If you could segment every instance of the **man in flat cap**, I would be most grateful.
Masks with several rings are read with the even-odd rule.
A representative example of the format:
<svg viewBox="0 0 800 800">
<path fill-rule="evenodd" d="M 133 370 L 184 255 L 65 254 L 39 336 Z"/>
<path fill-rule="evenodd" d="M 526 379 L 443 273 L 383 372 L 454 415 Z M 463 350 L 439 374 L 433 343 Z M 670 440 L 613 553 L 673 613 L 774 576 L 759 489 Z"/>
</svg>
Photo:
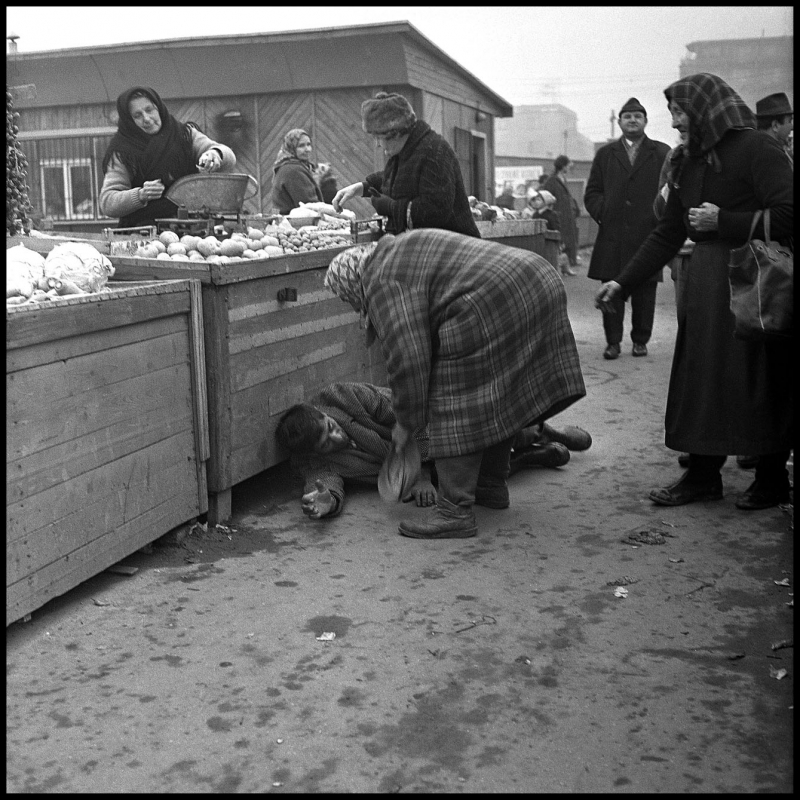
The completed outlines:
<svg viewBox="0 0 800 800">
<path fill-rule="evenodd" d="M 620 109 L 618 123 L 622 131 L 620 139 L 600 147 L 594 157 L 584 196 L 586 209 L 599 226 L 587 277 L 603 282 L 614 280 L 658 222 L 653 211 L 653 203 L 659 188 L 659 172 L 670 147 L 665 143 L 648 138 L 645 133 L 647 122 L 646 110 L 636 98 L 632 97 Z M 653 278 L 633 291 L 630 296 L 631 301 L 633 356 L 646 356 L 653 325 L 657 285 L 663 278 L 660 270 Z M 625 297 L 619 296 L 615 301 L 613 313 L 603 313 L 604 331 L 607 345 L 603 355 L 605 359 L 616 359 L 620 354 L 624 329 Z"/>
<path fill-rule="evenodd" d="M 774 93 L 756 102 L 756 115 L 758 129 L 766 132 L 778 140 L 791 160 L 789 149 L 789 137 L 793 130 L 793 110 L 786 93 Z"/>
</svg>

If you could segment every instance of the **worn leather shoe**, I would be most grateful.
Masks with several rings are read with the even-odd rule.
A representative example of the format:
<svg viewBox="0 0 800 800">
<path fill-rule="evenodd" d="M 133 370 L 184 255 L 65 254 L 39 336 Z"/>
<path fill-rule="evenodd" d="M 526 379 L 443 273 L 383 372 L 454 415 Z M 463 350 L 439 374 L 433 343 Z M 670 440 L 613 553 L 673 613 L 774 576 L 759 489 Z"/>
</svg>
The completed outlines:
<svg viewBox="0 0 800 800">
<path fill-rule="evenodd" d="M 759 456 L 755 455 L 736 455 L 736 462 L 739 467 L 746 470 L 755 468 L 758 463 Z"/>
<path fill-rule="evenodd" d="M 481 506 L 494 509 L 504 509 L 509 507 L 510 503 L 508 488 L 506 484 L 490 486 L 477 484 L 475 496 L 475 503 Z"/>
<path fill-rule="evenodd" d="M 510 462 L 513 471 L 526 467 L 533 467 L 538 466 L 556 468 L 565 465 L 570 459 L 570 452 L 564 444 L 554 442 L 542 445 L 532 445 L 518 452 L 512 452 Z"/>
<path fill-rule="evenodd" d="M 665 488 L 655 489 L 650 492 L 649 497 L 652 501 L 660 505 L 671 506 L 677 506 L 695 502 L 718 500 L 723 499 L 723 490 L 721 476 L 709 482 L 698 483 L 694 482 L 688 483 L 685 476 L 677 482 Z"/>
<path fill-rule="evenodd" d="M 608 344 L 606 348 L 603 353 L 603 357 L 608 360 L 612 360 L 618 358 L 621 352 L 620 344 Z"/>
<path fill-rule="evenodd" d="M 430 509 L 426 519 L 421 521 L 405 520 L 399 525 L 399 534 L 411 538 L 426 539 L 465 538 L 476 536 L 477 530 L 476 521 L 472 507 L 466 508 L 452 504 L 443 497 L 437 496 L 436 505 Z"/>
<path fill-rule="evenodd" d="M 738 509 L 743 510 L 758 510 L 773 507 L 781 504 L 790 502 L 790 492 L 788 486 L 778 489 L 760 484 L 756 479 L 740 497 L 735 504 Z"/>
<path fill-rule="evenodd" d="M 570 451 L 584 451 L 590 448 L 592 444 L 592 437 L 588 432 L 579 427 L 569 425 L 560 430 L 553 428 L 544 422 L 542 432 L 543 437 L 549 442 L 555 442 L 560 443 L 567 447 Z"/>
<path fill-rule="evenodd" d="M 645 344 L 639 343 L 634 343 L 632 349 L 632 355 L 635 357 L 640 357 L 647 356 L 647 348 Z"/>
</svg>

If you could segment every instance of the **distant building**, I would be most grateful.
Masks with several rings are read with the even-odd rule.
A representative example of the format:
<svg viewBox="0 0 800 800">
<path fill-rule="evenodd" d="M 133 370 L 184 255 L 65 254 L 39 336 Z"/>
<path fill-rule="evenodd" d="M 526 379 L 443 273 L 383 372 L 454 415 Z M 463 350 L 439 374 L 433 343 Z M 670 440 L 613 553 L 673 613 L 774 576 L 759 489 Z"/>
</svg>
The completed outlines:
<svg viewBox="0 0 800 800">
<path fill-rule="evenodd" d="M 495 153 L 499 156 L 548 158 L 553 159 L 562 153 L 575 160 L 592 159 L 594 152 L 594 147 L 592 141 L 577 131 L 577 113 L 560 104 L 543 104 L 514 106 L 513 118 L 497 118 L 495 122 Z"/>
<path fill-rule="evenodd" d="M 688 53 L 680 63 L 680 77 L 705 72 L 716 74 L 732 86 L 754 112 L 756 100 L 776 92 L 785 92 L 793 103 L 793 36 L 737 39 L 707 40 L 693 42 L 686 45 Z"/>
</svg>

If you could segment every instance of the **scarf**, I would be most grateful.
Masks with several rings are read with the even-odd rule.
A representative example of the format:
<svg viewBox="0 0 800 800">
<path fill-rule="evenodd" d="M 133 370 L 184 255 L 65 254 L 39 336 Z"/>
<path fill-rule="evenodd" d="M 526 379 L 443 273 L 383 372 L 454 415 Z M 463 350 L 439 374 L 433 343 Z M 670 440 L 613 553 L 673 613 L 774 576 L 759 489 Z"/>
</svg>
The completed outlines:
<svg viewBox="0 0 800 800">
<path fill-rule="evenodd" d="M 273 165 L 273 172 L 276 172 L 284 164 L 288 162 L 296 163 L 300 165 L 308 171 L 313 179 L 317 166 L 311 162 L 297 158 L 296 149 L 301 137 L 306 135 L 310 140 L 310 136 L 304 129 L 292 129 L 285 135 L 283 143 L 278 153 L 276 160 Z"/>
<path fill-rule="evenodd" d="M 378 242 L 374 242 L 366 244 L 354 246 L 340 253 L 332 259 L 325 276 L 324 285 L 342 300 L 349 303 L 360 316 L 360 324 L 362 329 L 368 330 L 371 324 L 368 316 L 362 278 L 367 265 L 372 257 Z"/>
<path fill-rule="evenodd" d="M 710 73 L 700 73 L 677 80 L 664 91 L 668 104 L 674 102 L 689 117 L 689 138 L 687 144 L 677 146 L 670 159 L 669 182 L 679 189 L 678 180 L 684 165 L 689 158 L 704 158 L 717 174 L 722 170 L 715 148 L 729 130 L 756 129 L 756 122 L 753 113 L 738 94 L 722 79 Z"/>
<path fill-rule="evenodd" d="M 132 187 L 142 186 L 145 181 L 160 179 L 167 188 L 179 178 L 196 172 L 192 143 L 191 123 L 181 124 L 170 113 L 157 93 L 149 87 L 132 87 L 118 96 L 117 105 L 119 119 L 118 130 L 110 142 L 101 164 L 105 173 L 112 156 L 116 155 L 129 172 Z M 156 135 L 147 134 L 137 126 L 130 114 L 129 108 L 130 96 L 137 92 L 144 92 L 157 108 L 161 119 L 161 128 Z"/>
</svg>

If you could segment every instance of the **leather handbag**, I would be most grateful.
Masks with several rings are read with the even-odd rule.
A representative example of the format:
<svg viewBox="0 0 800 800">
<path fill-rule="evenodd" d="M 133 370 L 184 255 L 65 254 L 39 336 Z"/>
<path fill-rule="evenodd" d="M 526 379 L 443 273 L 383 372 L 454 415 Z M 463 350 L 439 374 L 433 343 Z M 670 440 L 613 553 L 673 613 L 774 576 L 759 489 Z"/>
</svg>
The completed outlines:
<svg viewBox="0 0 800 800">
<path fill-rule="evenodd" d="M 755 227 L 762 214 L 761 210 L 755 212 L 746 245 L 730 250 L 729 271 L 730 293 L 730 307 L 735 319 L 734 335 L 738 338 L 748 340 L 765 340 L 789 337 L 792 332 L 793 290 L 793 255 L 791 250 L 770 239 L 770 210 L 763 211 L 764 221 L 765 241 L 753 238 Z"/>
</svg>

